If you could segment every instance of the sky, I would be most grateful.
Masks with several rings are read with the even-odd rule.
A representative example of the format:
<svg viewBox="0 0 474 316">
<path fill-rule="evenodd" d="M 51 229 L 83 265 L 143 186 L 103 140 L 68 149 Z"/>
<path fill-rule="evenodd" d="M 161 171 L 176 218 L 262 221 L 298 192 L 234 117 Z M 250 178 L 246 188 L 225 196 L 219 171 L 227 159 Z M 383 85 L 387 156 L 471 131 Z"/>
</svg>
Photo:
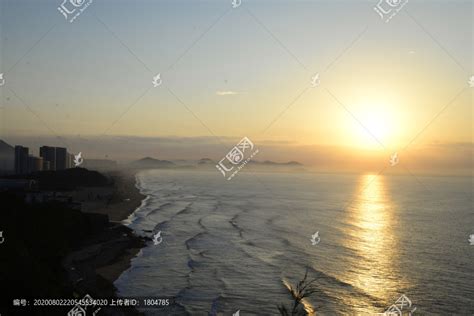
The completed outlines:
<svg viewBox="0 0 474 316">
<path fill-rule="evenodd" d="M 148 155 L 163 159 L 196 159 L 207 157 L 219 159 L 245 135 L 260 148 L 259 158 L 280 161 L 296 160 L 308 165 L 331 169 L 372 168 L 387 161 L 390 153 L 397 152 L 415 168 L 472 169 L 473 137 L 473 90 L 467 83 L 473 73 L 473 1 L 410 1 L 386 24 L 374 10 L 378 1 L 243 1 L 239 7 L 232 9 L 232 1 L 93 1 L 73 23 L 68 23 L 57 9 L 62 1 L 1 0 L 0 5 L 0 73 L 4 73 L 6 84 L 1 87 L 1 138 L 12 144 L 27 144 L 36 150 L 43 143 L 66 146 L 74 152 L 82 151 L 86 157 L 130 160 Z M 161 73 L 162 85 L 153 88 L 152 77 Z M 311 79 L 319 73 L 319 85 L 313 88 Z"/>
</svg>

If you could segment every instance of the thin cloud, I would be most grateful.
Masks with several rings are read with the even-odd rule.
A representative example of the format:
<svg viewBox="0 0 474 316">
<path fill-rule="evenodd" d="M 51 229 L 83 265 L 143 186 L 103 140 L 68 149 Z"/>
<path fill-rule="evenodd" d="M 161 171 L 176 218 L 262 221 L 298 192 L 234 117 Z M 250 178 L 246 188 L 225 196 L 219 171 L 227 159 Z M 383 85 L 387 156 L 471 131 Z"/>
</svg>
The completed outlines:
<svg viewBox="0 0 474 316">
<path fill-rule="evenodd" d="M 235 91 L 231 91 L 229 90 L 227 91 L 216 91 L 216 95 L 221 96 L 233 95 L 237 95 L 239 93 Z"/>
</svg>

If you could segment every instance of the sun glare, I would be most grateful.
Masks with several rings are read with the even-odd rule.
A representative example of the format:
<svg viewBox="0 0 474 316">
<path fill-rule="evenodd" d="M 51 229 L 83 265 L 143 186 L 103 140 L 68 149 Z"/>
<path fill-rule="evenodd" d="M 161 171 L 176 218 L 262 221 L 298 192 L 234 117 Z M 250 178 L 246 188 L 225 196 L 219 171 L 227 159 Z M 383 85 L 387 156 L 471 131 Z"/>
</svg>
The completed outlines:
<svg viewBox="0 0 474 316">
<path fill-rule="evenodd" d="M 361 119 L 367 130 L 380 140 L 386 139 L 390 135 L 391 129 L 391 121 L 387 116 L 382 113 L 369 112 L 363 117 Z"/>
<path fill-rule="evenodd" d="M 388 147 L 393 146 L 395 133 L 395 123 L 396 119 L 391 106 L 386 103 L 363 103 L 365 104 L 355 107 L 353 114 L 358 120 L 360 124 L 353 124 L 351 130 L 351 134 L 353 138 L 354 144 L 363 147 L 378 147 L 380 146 L 379 142 Z"/>
</svg>

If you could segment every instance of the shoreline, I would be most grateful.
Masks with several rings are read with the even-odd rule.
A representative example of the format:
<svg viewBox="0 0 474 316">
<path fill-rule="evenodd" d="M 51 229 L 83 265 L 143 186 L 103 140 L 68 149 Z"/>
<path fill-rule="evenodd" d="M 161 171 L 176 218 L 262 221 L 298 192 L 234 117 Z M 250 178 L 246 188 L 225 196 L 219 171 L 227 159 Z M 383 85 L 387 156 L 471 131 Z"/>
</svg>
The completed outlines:
<svg viewBox="0 0 474 316">
<path fill-rule="evenodd" d="M 109 214 L 112 223 L 114 218 L 121 223 L 119 224 L 129 229 L 122 222 L 128 218 L 132 214 L 142 205 L 142 201 L 148 197 L 140 193 L 140 190 L 137 186 L 137 182 L 136 177 L 138 172 L 134 173 L 134 172 L 129 171 L 119 173 L 122 178 L 119 178 L 115 175 L 111 175 L 115 180 L 120 179 L 116 203 L 115 206 L 113 201 L 111 205 L 106 206 L 106 210 L 110 210 L 110 207 L 115 210 L 120 210 L 114 214 Z M 120 276 L 120 275 L 131 267 L 131 261 L 140 251 L 144 245 L 128 249 L 124 249 L 124 253 L 109 265 L 98 268 L 97 273 L 113 284 Z M 130 228 L 130 234 L 138 238 L 133 232 Z"/>
<path fill-rule="evenodd" d="M 115 281 L 127 270 L 131 267 L 131 262 L 146 244 L 147 238 L 135 235 L 131 229 L 121 222 L 126 219 L 139 207 L 147 196 L 142 194 L 137 186 L 136 176 L 138 172 L 128 171 L 113 171 L 102 173 L 112 180 L 114 184 L 109 188 L 84 188 L 74 192 L 74 198 L 81 201 L 83 208 L 82 212 L 106 215 L 109 219 L 109 225 L 102 231 L 84 240 L 83 246 L 67 255 L 62 264 L 66 272 L 68 280 L 79 297 L 89 294 L 94 298 L 119 298 L 118 290 L 114 285 Z M 134 308 L 105 308 L 115 313 L 120 311 L 125 315 L 143 315 Z M 89 198 L 84 201 L 84 197 Z"/>
</svg>

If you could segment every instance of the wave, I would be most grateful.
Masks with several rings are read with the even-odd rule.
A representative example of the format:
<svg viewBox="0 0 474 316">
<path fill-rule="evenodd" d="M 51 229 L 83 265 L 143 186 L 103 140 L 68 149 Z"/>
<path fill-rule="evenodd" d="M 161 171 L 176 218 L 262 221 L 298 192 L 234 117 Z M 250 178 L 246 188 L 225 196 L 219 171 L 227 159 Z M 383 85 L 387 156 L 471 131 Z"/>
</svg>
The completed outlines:
<svg viewBox="0 0 474 316">
<path fill-rule="evenodd" d="M 139 190 L 140 194 L 144 195 L 145 197 L 141 202 L 140 206 L 137 207 L 127 218 L 122 221 L 122 224 L 126 226 L 130 226 L 137 218 L 137 214 L 147 206 L 151 201 L 151 195 L 149 194 L 145 194 L 145 190 L 141 179 L 137 173 L 135 176 L 135 187 Z"/>
<path fill-rule="evenodd" d="M 190 244 L 195 241 L 200 237 L 205 235 L 209 233 L 207 232 L 200 232 L 185 240 L 184 244 L 188 250 L 191 250 L 191 246 Z"/>
<path fill-rule="evenodd" d="M 244 229 L 239 226 L 236 222 L 236 220 L 239 216 L 239 214 L 235 215 L 228 221 L 232 226 L 238 230 L 239 234 L 239 236 L 243 239 L 244 239 L 243 235 Z"/>
</svg>

